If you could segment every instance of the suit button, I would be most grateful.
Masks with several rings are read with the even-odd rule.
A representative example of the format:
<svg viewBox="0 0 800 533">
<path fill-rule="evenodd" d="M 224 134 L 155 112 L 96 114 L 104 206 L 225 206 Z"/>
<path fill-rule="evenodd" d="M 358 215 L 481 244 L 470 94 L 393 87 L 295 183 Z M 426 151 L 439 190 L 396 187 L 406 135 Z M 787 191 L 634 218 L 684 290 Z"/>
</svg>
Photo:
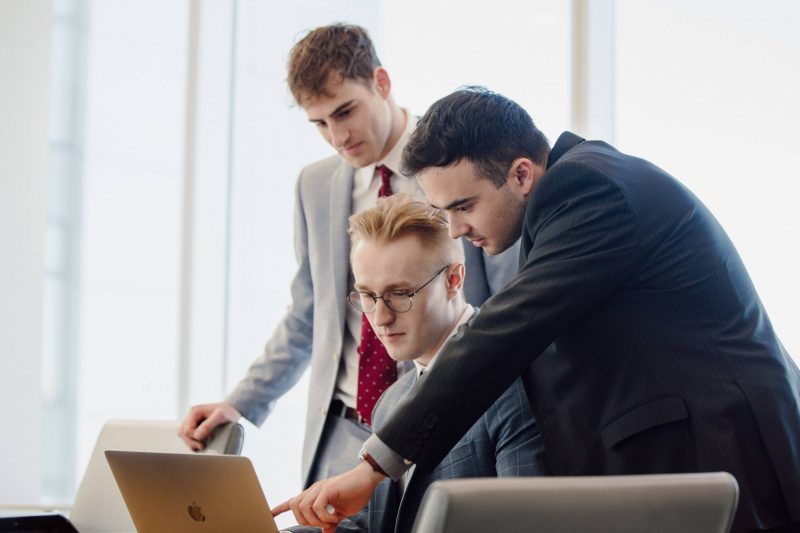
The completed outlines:
<svg viewBox="0 0 800 533">
<path fill-rule="evenodd" d="M 428 429 L 432 429 L 433 428 L 435 424 L 434 423 L 431 419 L 429 419 L 424 422 L 424 426 Z"/>
<path fill-rule="evenodd" d="M 430 413 L 428 416 L 428 418 L 434 422 L 438 421 L 439 419 L 439 415 L 435 413 Z"/>
<path fill-rule="evenodd" d="M 421 434 L 423 438 L 428 438 L 430 436 L 430 432 L 428 431 L 422 431 Z"/>
</svg>

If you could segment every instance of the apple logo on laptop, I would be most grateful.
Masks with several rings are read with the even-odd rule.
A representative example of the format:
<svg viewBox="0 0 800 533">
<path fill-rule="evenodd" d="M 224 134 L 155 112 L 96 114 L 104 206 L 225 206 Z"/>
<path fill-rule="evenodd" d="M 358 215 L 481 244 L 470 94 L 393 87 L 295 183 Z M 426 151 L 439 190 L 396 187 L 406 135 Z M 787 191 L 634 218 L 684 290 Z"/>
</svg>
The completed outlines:
<svg viewBox="0 0 800 533">
<path fill-rule="evenodd" d="M 187 507 L 188 512 L 191 518 L 195 521 L 200 522 L 204 522 L 206 519 L 201 510 L 201 506 L 196 505 L 196 501 L 192 501 L 192 504 Z"/>
</svg>

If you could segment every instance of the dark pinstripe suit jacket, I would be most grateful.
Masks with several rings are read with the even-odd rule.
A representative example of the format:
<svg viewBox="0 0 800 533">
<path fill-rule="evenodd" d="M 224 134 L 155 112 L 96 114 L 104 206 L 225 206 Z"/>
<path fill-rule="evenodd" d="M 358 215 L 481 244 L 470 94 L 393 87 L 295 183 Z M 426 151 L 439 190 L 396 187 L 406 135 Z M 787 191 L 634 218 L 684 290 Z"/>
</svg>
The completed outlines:
<svg viewBox="0 0 800 533">
<path fill-rule="evenodd" d="M 559 138 L 549 158 L 548 169 L 535 188 L 524 219 L 520 272 L 503 290 L 483 304 L 480 313 L 448 343 L 437 359 L 437 372 L 416 389 L 377 435 L 391 448 L 425 468 L 431 469 L 509 383 L 530 371 L 529 391 L 552 473 L 566 475 L 728 471 L 737 478 L 741 491 L 734 532 L 800 521 L 800 372 L 781 346 L 739 256 L 725 232 L 701 202 L 672 177 L 646 161 L 619 153 L 611 146 L 565 133 Z M 558 350 L 542 352 L 552 342 Z"/>
<path fill-rule="evenodd" d="M 398 483 L 387 479 L 376 488 L 367 507 L 363 512 L 344 521 L 337 527 L 337 533 L 355 532 L 386 533 L 410 533 L 422 499 L 428 486 L 436 480 L 472 477 L 532 476 L 543 474 L 543 448 L 541 439 L 521 380 L 517 379 L 466 433 L 431 473 L 417 468 L 411 476 L 405 491 L 401 491 Z M 382 395 L 373 412 L 374 427 L 379 428 L 389 417 L 399 402 L 404 399 L 415 383 L 416 371 L 406 373 Z M 290 529 L 295 532 L 315 531 L 314 529 L 297 526 Z"/>
<path fill-rule="evenodd" d="M 543 444 L 521 380 L 517 379 L 489 408 L 446 455 L 430 474 L 423 469 L 415 469 L 409 480 L 405 491 L 401 495 L 398 483 L 386 480 L 380 484 L 371 498 L 368 508 L 368 530 L 372 533 L 407 533 L 411 531 L 423 496 L 428 486 L 436 480 L 444 479 L 476 477 L 531 476 L 543 474 Z M 401 400 L 405 398 L 414 383 L 416 371 L 407 373 L 382 396 L 374 411 L 375 428 L 381 428 Z M 436 375 L 435 368 L 430 375 Z"/>
</svg>

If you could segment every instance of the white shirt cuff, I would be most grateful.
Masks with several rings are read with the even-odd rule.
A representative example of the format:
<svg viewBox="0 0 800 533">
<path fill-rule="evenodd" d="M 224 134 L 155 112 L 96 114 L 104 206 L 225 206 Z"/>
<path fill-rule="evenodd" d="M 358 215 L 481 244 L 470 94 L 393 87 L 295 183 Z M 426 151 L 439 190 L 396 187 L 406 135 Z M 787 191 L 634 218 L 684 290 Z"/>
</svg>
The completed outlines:
<svg viewBox="0 0 800 533">
<path fill-rule="evenodd" d="M 394 480 L 398 480 L 413 464 L 410 460 L 404 459 L 379 439 L 377 435 L 373 434 L 364 444 L 364 448 L 369 454 L 388 475 Z"/>
</svg>

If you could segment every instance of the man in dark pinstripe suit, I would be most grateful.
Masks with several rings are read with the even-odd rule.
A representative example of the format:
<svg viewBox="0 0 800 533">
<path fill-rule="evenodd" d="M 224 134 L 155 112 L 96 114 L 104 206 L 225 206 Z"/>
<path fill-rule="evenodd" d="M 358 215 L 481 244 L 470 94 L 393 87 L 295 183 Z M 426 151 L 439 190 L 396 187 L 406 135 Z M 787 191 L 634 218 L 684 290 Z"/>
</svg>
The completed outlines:
<svg viewBox="0 0 800 533">
<path fill-rule="evenodd" d="M 647 161 L 623 154 L 600 141 L 588 141 L 568 132 L 561 135 L 551 150 L 527 113 L 514 102 L 481 88 L 466 88 L 435 102 L 419 123 L 404 152 L 403 165 L 409 175 L 416 175 L 431 203 L 449 213 L 452 237 L 465 236 L 490 253 L 498 253 L 522 234 L 520 272 L 503 290 L 483 304 L 480 313 L 440 351 L 437 372 L 416 389 L 382 429 L 365 444 L 367 463 L 311 489 L 301 513 L 310 524 L 330 523 L 349 509 L 358 508 L 385 473 L 396 478 L 411 462 L 430 470 L 498 395 L 518 376 L 528 374 L 529 396 L 543 437 L 550 470 L 555 475 L 586 475 L 726 471 L 736 476 L 741 494 L 733 531 L 800 529 L 800 371 L 781 345 L 735 247 L 706 207 L 676 179 Z M 557 351 L 543 351 L 553 342 Z"/>
</svg>

